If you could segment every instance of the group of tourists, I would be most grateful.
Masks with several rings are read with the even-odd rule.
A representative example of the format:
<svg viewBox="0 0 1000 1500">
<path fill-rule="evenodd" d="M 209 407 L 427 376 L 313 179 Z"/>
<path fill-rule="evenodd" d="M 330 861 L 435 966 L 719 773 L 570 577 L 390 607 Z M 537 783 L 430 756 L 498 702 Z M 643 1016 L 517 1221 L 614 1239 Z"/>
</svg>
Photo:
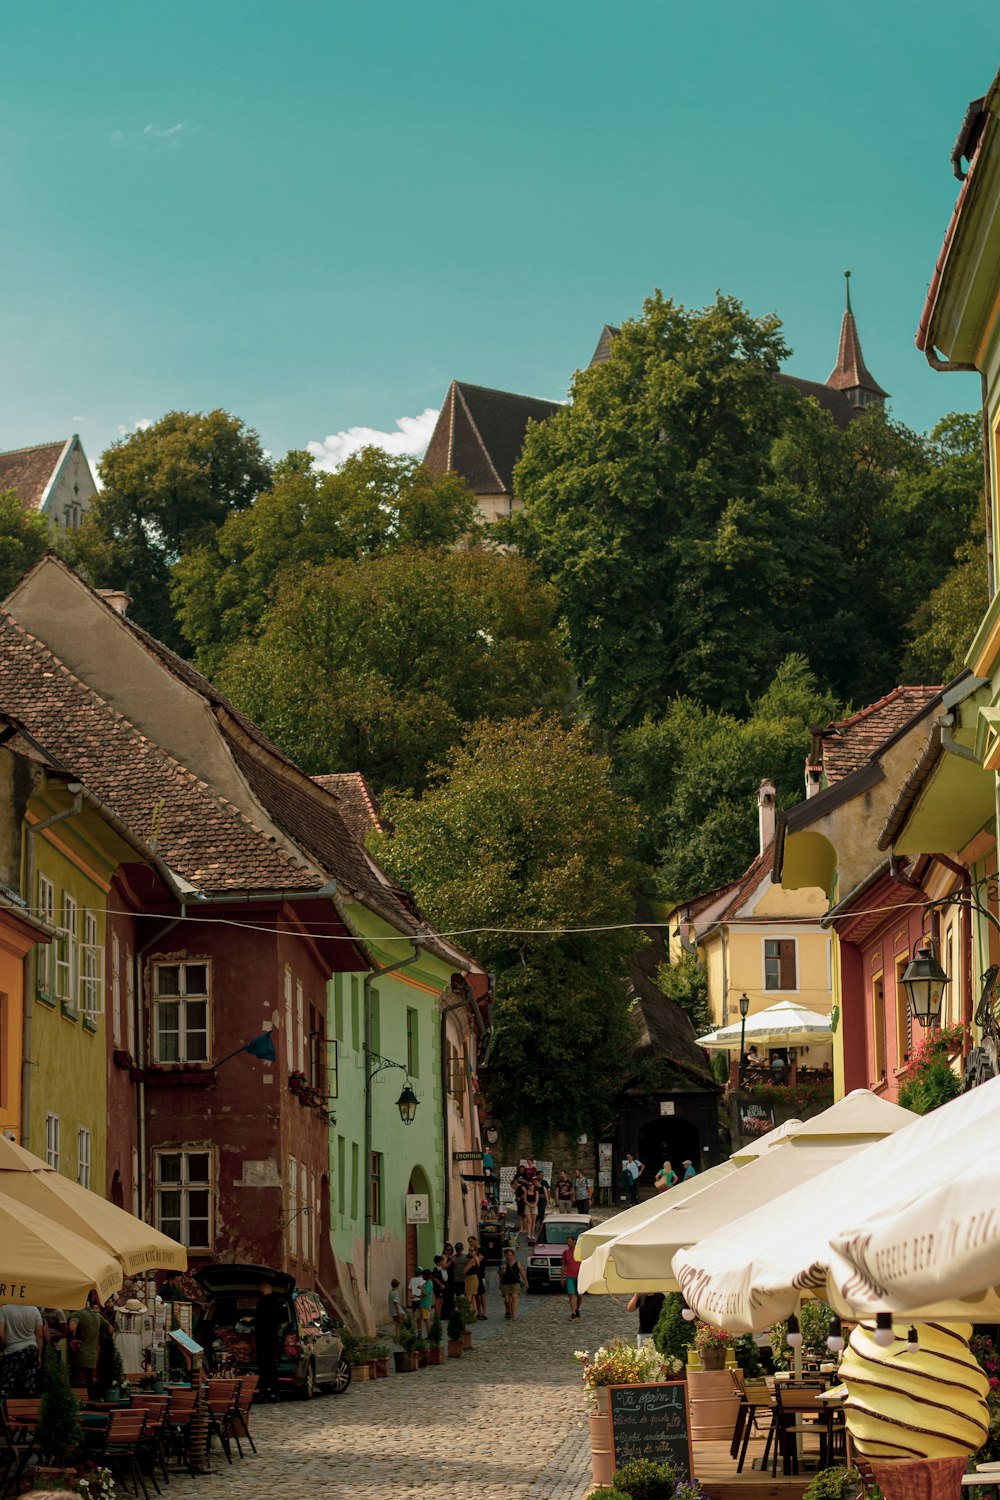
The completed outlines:
<svg viewBox="0 0 1000 1500">
<path fill-rule="evenodd" d="M 486 1320 L 486 1258 L 478 1239 L 471 1235 L 467 1244 L 446 1242 L 440 1254 L 434 1256 L 432 1266 L 416 1267 L 407 1287 L 407 1307 L 419 1334 L 426 1336 L 434 1318 L 446 1320 L 450 1317 L 459 1294 L 466 1297 L 478 1320 Z M 388 1309 L 397 1335 L 401 1327 L 404 1315 L 403 1300 L 398 1280 L 393 1278 L 388 1298 Z"/>
<path fill-rule="evenodd" d="M 638 1189 L 639 1177 L 645 1169 L 645 1165 L 628 1152 L 620 1165 L 619 1186 L 634 1206 L 638 1201 Z M 670 1161 L 666 1160 L 656 1174 L 654 1180 L 654 1187 L 657 1192 L 667 1191 L 681 1181 L 687 1181 L 697 1174 L 691 1159 L 683 1159 L 680 1175 L 674 1170 Z"/>
<path fill-rule="evenodd" d="M 578 1167 L 572 1179 L 564 1168 L 554 1183 L 550 1182 L 537 1167 L 533 1158 L 528 1158 L 514 1173 L 511 1184 L 514 1196 L 518 1231 L 526 1235 L 529 1245 L 536 1243 L 539 1231 L 547 1213 L 590 1213 L 592 1187 L 590 1180 Z"/>
<path fill-rule="evenodd" d="M 96 1294 L 92 1294 L 85 1307 L 74 1311 L 23 1304 L 6 1304 L 0 1307 L 0 1399 L 29 1398 L 38 1394 L 44 1348 L 49 1344 L 68 1362 L 72 1383 L 79 1388 L 86 1388 L 92 1396 L 96 1394 L 97 1372 L 101 1336 L 110 1339 L 113 1335 L 112 1327 L 101 1315 Z"/>
</svg>

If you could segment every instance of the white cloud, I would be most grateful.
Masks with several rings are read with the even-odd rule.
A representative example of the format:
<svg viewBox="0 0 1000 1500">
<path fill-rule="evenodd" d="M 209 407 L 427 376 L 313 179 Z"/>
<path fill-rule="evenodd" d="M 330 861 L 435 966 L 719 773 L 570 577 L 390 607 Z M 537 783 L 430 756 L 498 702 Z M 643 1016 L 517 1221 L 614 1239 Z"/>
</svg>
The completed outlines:
<svg viewBox="0 0 1000 1500">
<path fill-rule="evenodd" d="M 161 128 L 148 123 L 139 131 L 116 129 L 109 135 L 109 143 L 116 148 L 130 148 L 137 151 L 157 150 L 176 147 L 180 144 L 183 135 L 189 136 L 197 133 L 199 127 L 186 120 Z"/>
<path fill-rule="evenodd" d="M 349 456 L 365 447 L 374 446 L 396 456 L 422 457 L 432 434 L 438 417 L 438 409 L 429 407 L 416 417 L 402 417 L 396 421 L 396 432 L 387 432 L 363 426 L 353 427 L 325 437 L 321 442 L 310 442 L 306 445 L 318 469 L 331 472 L 339 468 Z"/>
<path fill-rule="evenodd" d="M 123 437 L 127 436 L 132 432 L 148 430 L 153 424 L 151 419 L 142 417 L 134 422 L 131 428 L 124 425 L 119 424 L 117 428 L 119 435 Z"/>
<path fill-rule="evenodd" d="M 148 123 L 144 128 L 144 134 L 153 138 L 163 140 L 168 139 L 177 135 L 183 131 L 187 122 L 182 121 L 164 129 L 158 129 Z"/>
</svg>

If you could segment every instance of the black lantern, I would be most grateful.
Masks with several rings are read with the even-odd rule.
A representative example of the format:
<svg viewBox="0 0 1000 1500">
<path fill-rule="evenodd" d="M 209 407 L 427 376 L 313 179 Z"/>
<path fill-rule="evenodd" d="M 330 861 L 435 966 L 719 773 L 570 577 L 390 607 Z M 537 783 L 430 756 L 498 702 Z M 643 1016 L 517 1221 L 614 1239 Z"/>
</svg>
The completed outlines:
<svg viewBox="0 0 1000 1500">
<path fill-rule="evenodd" d="M 902 984 L 906 992 L 913 1018 L 925 1029 L 939 1020 L 944 990 L 950 979 L 936 959 L 932 945 L 928 941 L 912 958 L 901 977 Z"/>
<path fill-rule="evenodd" d="M 397 1102 L 397 1107 L 404 1124 L 409 1125 L 413 1122 L 417 1107 L 419 1102 L 408 1080 L 407 1080 Z"/>
<path fill-rule="evenodd" d="M 740 997 L 738 1003 L 741 1019 L 739 1081 L 739 1086 L 743 1086 L 746 1068 L 745 1043 L 745 1033 L 746 1019 L 750 1005 L 750 998 L 744 992 Z"/>
</svg>

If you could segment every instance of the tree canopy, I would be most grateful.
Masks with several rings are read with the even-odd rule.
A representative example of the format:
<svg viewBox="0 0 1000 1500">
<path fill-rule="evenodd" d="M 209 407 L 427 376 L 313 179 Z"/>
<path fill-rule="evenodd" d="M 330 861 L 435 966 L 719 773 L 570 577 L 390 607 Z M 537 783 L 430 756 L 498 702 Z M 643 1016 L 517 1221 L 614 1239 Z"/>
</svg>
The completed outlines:
<svg viewBox="0 0 1000 1500">
<path fill-rule="evenodd" d="M 130 616 L 173 649 L 184 650 L 184 642 L 176 622 L 170 596 L 170 569 L 182 553 L 209 542 L 229 514 L 246 509 L 270 480 L 271 468 L 256 432 L 226 412 L 218 410 L 207 413 L 170 412 L 147 428 L 127 435 L 104 452 L 97 466 L 103 486 L 78 531 L 61 538 L 62 551 L 100 587 L 123 588 L 131 597 Z"/>
<path fill-rule="evenodd" d="M 556 604 L 553 590 L 539 580 L 527 559 L 478 546 L 452 550 L 417 548 L 299 567 L 287 574 L 255 637 L 244 639 L 226 653 L 216 675 L 221 687 L 308 771 L 361 770 L 379 791 L 389 786 L 420 789 L 430 762 L 442 756 L 476 718 L 494 720 L 560 704 L 567 690 L 567 665 L 553 632 Z"/>
<path fill-rule="evenodd" d="M 308 452 L 292 451 L 275 466 L 271 483 L 250 508 L 231 513 L 209 543 L 186 551 L 173 569 L 173 595 L 180 626 L 202 669 L 211 674 L 234 642 L 255 635 L 280 582 L 305 565 L 336 559 L 375 557 L 398 549 L 449 547 L 479 528 L 475 498 L 457 475 L 435 476 L 414 459 L 393 456 L 373 447 L 350 456 L 335 474 L 317 471 Z"/>
<path fill-rule="evenodd" d="M 14 490 L 0 490 L 0 599 L 5 598 L 23 574 L 36 563 L 50 544 L 50 526 L 44 515 L 33 509 L 25 509 Z"/>
<path fill-rule="evenodd" d="M 440 929 L 468 931 L 467 943 L 497 975 L 495 1039 L 487 1086 L 493 1109 L 509 1128 L 525 1122 L 539 1136 L 557 1128 L 573 1134 L 604 1120 L 612 1097 L 629 1072 L 625 976 L 636 939 L 630 930 L 573 932 L 568 929 L 627 924 L 633 920 L 635 809 L 609 785 L 609 760 L 593 753 L 585 728 L 535 714 L 527 718 L 475 724 L 462 744 L 450 751 L 421 799 L 391 796 L 383 806 L 394 835 L 374 838 L 375 855 L 413 892 L 429 917 Z"/>
</svg>

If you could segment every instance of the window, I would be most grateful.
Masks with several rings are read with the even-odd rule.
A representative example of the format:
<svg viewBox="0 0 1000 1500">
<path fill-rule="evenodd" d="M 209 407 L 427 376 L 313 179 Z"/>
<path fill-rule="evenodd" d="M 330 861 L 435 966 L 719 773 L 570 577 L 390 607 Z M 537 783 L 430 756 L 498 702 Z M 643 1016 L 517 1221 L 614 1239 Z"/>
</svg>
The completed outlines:
<svg viewBox="0 0 1000 1500">
<path fill-rule="evenodd" d="M 333 1039 L 327 1043 L 325 1048 L 327 1063 L 326 1086 L 326 1092 L 331 1099 L 337 1099 L 339 1095 L 339 1041 Z"/>
<path fill-rule="evenodd" d="M 796 944 L 794 939 L 780 939 L 764 941 L 764 977 L 766 990 L 793 991 L 797 988 L 796 971 Z"/>
<path fill-rule="evenodd" d="M 356 975 L 351 975 L 351 1018 L 352 1046 L 355 1051 L 360 1050 L 360 1010 L 359 981 Z"/>
<path fill-rule="evenodd" d="M 61 1001 L 64 1009 L 73 1011 L 75 1007 L 75 982 L 77 966 L 78 904 L 72 896 L 63 893 L 60 921 L 62 934 L 56 942 L 55 973 L 55 997 Z"/>
<path fill-rule="evenodd" d="M 159 1063 L 204 1063 L 209 1059 L 209 966 L 206 962 L 155 964 L 154 969 L 155 1061 Z"/>
<path fill-rule="evenodd" d="M 311 1216 L 311 1210 L 308 1189 L 308 1172 L 305 1164 L 300 1162 L 298 1166 L 299 1179 L 298 1190 L 300 1233 L 299 1237 L 303 1259 L 308 1261 L 310 1257 L 310 1233 L 309 1228 Z"/>
<path fill-rule="evenodd" d="M 292 994 L 292 975 L 290 966 L 285 965 L 284 972 L 284 996 L 286 1047 L 286 1059 L 289 1072 L 294 1071 L 295 1065 Z"/>
<path fill-rule="evenodd" d="M 155 1196 L 156 1228 L 190 1248 L 207 1249 L 212 1248 L 212 1159 L 209 1151 L 159 1152 L 155 1154 Z"/>
<path fill-rule="evenodd" d="M 358 1218 L 358 1196 L 360 1169 L 359 1159 L 360 1155 L 359 1147 L 356 1142 L 352 1142 L 351 1151 L 352 1155 L 351 1176 L 351 1218 L 355 1220 Z"/>
<path fill-rule="evenodd" d="M 877 1082 L 886 1076 L 885 996 L 883 976 L 880 974 L 873 979 L 872 1006 L 873 1054 L 874 1081 Z"/>
<path fill-rule="evenodd" d="M 379 1152 L 371 1152 L 370 1210 L 372 1224 L 382 1224 L 382 1199 L 383 1155 Z"/>
<path fill-rule="evenodd" d="M 286 1220 L 288 1232 L 288 1249 L 291 1256 L 298 1256 L 299 1205 L 298 1196 L 298 1165 L 294 1157 L 289 1157 L 287 1167 L 287 1187 Z"/>
<path fill-rule="evenodd" d="M 419 1077 L 419 1051 L 418 1010 L 408 1007 L 406 1013 L 406 1036 L 407 1070 L 411 1077 L 415 1078 Z"/>
<path fill-rule="evenodd" d="M 103 987 L 103 948 L 98 941 L 98 925 L 96 912 L 85 909 L 83 916 L 83 941 L 80 948 L 79 1007 L 84 1016 L 92 1021 L 103 1011 L 102 995 Z"/>
<path fill-rule="evenodd" d="M 112 933 L 112 1039 L 114 1048 L 120 1048 L 122 1035 L 121 1022 L 121 955 L 119 938 L 117 933 Z"/>
<path fill-rule="evenodd" d="M 343 985 L 343 975 L 338 972 L 333 977 L 334 1021 L 334 1034 L 337 1040 L 342 1042 L 346 1040 L 344 1033 L 344 1008 Z"/>
<path fill-rule="evenodd" d="M 337 1143 L 337 1193 L 338 1213 L 343 1216 L 346 1212 L 346 1138 L 338 1134 Z"/>
<path fill-rule="evenodd" d="M 38 993 L 53 998 L 54 974 L 54 964 L 56 944 L 47 942 L 39 944 L 36 950 L 36 985 Z M 39 873 L 37 885 L 38 889 L 38 917 L 54 926 L 54 886 L 47 877 Z"/>
<path fill-rule="evenodd" d="M 79 1185 L 89 1189 L 91 1185 L 91 1133 L 89 1129 L 80 1126 L 77 1133 L 78 1152 L 77 1181 Z"/>
<path fill-rule="evenodd" d="M 297 981 L 295 991 L 295 1012 L 297 1047 L 297 1067 L 300 1072 L 305 1072 L 305 1040 L 303 987 L 301 981 Z"/>
<path fill-rule="evenodd" d="M 902 1067 L 909 1055 L 911 1045 L 910 1022 L 910 1012 L 907 994 L 902 984 L 902 975 L 908 964 L 908 955 L 897 960 L 896 969 L 896 1039 L 897 1065 Z"/>
<path fill-rule="evenodd" d="M 47 1165 L 58 1171 L 60 1167 L 60 1118 L 56 1115 L 47 1112 L 45 1123 L 45 1158 Z"/>
<path fill-rule="evenodd" d="M 135 1058 L 136 1053 L 135 1042 L 135 1000 L 133 952 L 127 945 L 125 955 L 125 987 L 126 1003 L 125 1010 L 126 1032 L 126 1045 L 130 1057 Z"/>
</svg>

